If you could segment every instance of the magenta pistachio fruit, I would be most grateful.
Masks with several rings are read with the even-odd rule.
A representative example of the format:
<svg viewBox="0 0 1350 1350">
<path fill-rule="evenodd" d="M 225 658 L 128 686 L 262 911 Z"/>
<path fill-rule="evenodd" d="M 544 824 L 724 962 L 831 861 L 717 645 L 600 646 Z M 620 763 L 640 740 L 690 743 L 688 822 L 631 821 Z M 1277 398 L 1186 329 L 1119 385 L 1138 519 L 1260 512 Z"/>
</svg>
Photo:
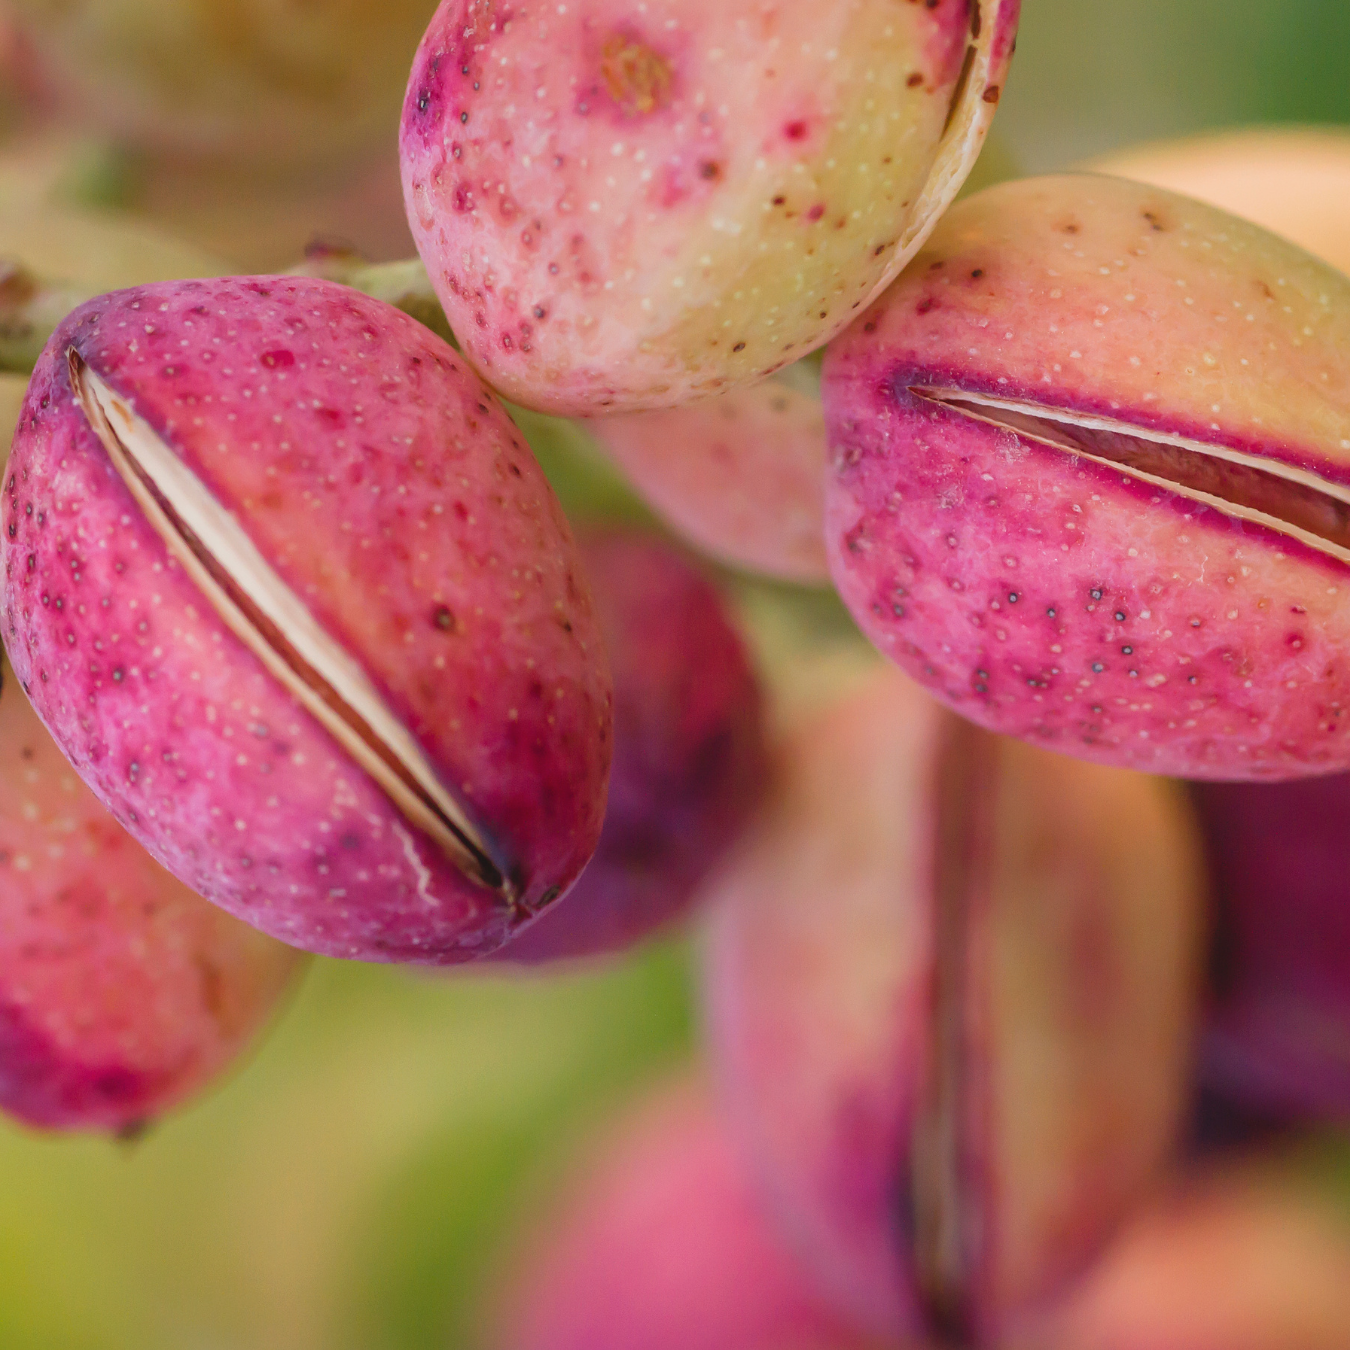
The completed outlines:
<svg viewBox="0 0 1350 1350">
<path fill-rule="evenodd" d="M 819 394 L 777 378 L 679 408 L 592 419 L 586 426 L 638 493 L 673 529 L 699 549 L 728 564 L 786 580 L 813 585 L 829 580 L 824 541 L 825 421 Z"/>
<path fill-rule="evenodd" d="M 198 1091 L 237 1058 L 272 1012 L 301 960 L 296 952 L 250 929 L 202 900 L 153 861 L 78 779 L 40 722 L 7 668 L 0 691 L 0 867 L 5 893 L 0 909 L 0 1108 L 30 1125 L 47 1128 L 122 1131 L 136 1128 Z"/>
<path fill-rule="evenodd" d="M 1216 908 L 1211 1003 L 1206 1025 L 1203 1071 L 1208 1087 L 1252 1110 L 1268 1115 L 1331 1115 L 1350 1120 L 1350 774 L 1288 783 L 1192 783 L 1191 792 L 1204 835 Z"/>
<path fill-rule="evenodd" d="M 1175 1183 L 1143 1211 L 1089 1276 L 1050 1315 L 1008 1339 L 1008 1350 L 1294 1350 L 1343 1350 L 1350 1341 L 1350 1221 L 1333 1200 L 1317 1193 L 1309 1179 L 1293 1176 L 1287 1163 L 1233 1162 Z"/>
<path fill-rule="evenodd" d="M 182 881 L 265 932 L 312 951 L 360 959 L 449 963 L 490 951 L 574 881 L 599 837 L 610 751 L 610 684 L 587 587 L 566 523 L 521 435 L 453 349 L 400 311 L 327 281 L 274 277 L 160 284 L 117 293 L 83 305 L 57 330 L 34 371 L 11 452 L 0 511 L 4 630 L 15 671 L 62 750 L 122 823 Z"/>
<path fill-rule="evenodd" d="M 1184 1116 L 1201 919 L 1198 849 L 1182 795 L 1164 781 L 1075 760 L 991 735 L 945 711 L 897 672 L 881 668 L 870 682 L 794 733 L 778 798 L 714 884 L 707 984 L 710 1029 L 723 1093 L 746 1157 L 804 1264 L 845 1311 L 881 1335 L 992 1345 L 1014 1318 L 1052 1296 L 1095 1255 L 1171 1155 Z"/>
<path fill-rule="evenodd" d="M 635 530 L 608 530 L 581 536 L 580 547 L 614 681 L 614 754 L 606 816 L 596 853 L 572 890 L 499 953 L 506 960 L 527 962 L 594 955 L 626 948 L 681 915 L 693 900 L 700 883 L 756 807 L 768 773 L 763 701 L 748 652 L 715 586 L 669 543 Z"/>
<path fill-rule="evenodd" d="M 871 640 L 945 703 L 988 728 L 1091 759 L 1193 778 L 1290 778 L 1350 767 L 1350 279 L 1256 227 L 1162 190 L 1099 176 L 1069 175 L 997 186 L 956 206 L 900 281 L 831 348 L 824 367 L 824 395 L 833 459 L 827 490 L 828 545 L 838 589 Z"/>
<path fill-rule="evenodd" d="M 683 1082 L 661 1090 L 609 1129 L 604 1148 L 574 1173 L 569 1196 L 545 1222 L 536 1222 L 537 1238 L 510 1267 L 510 1278 L 501 1292 L 495 1350 L 801 1350 L 864 1350 L 861 1338 L 820 1303 L 769 1224 L 701 1084 Z"/>
<path fill-rule="evenodd" d="M 979 153 L 1012 53 L 1020 0 L 784 0 L 768 9 L 750 0 L 607 0 L 571 5 L 443 0 L 415 58 L 403 111 L 401 157 L 405 202 L 417 247 L 466 355 L 492 385 L 526 407 L 572 415 L 672 406 L 752 380 L 813 350 L 838 331 L 894 278 L 956 193 Z"/>
</svg>

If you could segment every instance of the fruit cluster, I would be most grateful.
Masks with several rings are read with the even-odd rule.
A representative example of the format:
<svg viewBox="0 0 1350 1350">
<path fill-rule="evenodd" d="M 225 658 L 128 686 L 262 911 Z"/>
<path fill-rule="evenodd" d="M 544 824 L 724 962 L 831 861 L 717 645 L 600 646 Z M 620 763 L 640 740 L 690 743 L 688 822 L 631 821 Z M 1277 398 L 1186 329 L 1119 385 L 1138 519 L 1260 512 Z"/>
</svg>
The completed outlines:
<svg viewBox="0 0 1350 1350">
<path fill-rule="evenodd" d="M 541 1242 L 516 1258 L 493 1335 L 506 1350 L 832 1350 L 917 1344 L 1021 1347 L 1340 1346 L 1350 1323 L 1350 1237 L 1270 1161 L 1195 1163 L 1216 1134 L 1350 1114 L 1350 916 L 1341 899 L 1350 756 L 1350 281 L 1327 262 L 1223 209 L 1123 176 L 1072 174 L 1008 182 L 956 201 L 995 114 L 1015 45 L 1019 0 L 647 0 L 547 4 L 444 0 L 432 17 L 405 3 L 373 27 L 390 44 L 407 11 L 431 22 L 410 65 L 399 140 L 404 197 L 420 261 L 381 267 L 323 247 L 286 275 L 222 276 L 209 258 L 120 290 L 20 257 L 0 264 L 0 368 L 25 377 L 1 492 L 0 1107 L 36 1126 L 133 1132 L 221 1072 L 279 1001 L 306 953 L 411 966 L 540 966 L 622 951 L 700 906 L 708 1072 L 674 1087 L 620 1132 Z M 242 2 L 193 19 L 234 34 L 177 125 L 182 144 L 313 155 L 363 134 L 388 55 L 340 4 L 256 17 Z M 91 43 L 124 53 L 77 95 L 107 102 L 134 131 L 185 92 L 147 52 L 179 30 L 117 4 L 25 4 L 58 86 L 78 85 Z M 753 655 L 731 598 L 738 568 L 796 588 L 831 585 L 881 660 L 800 683 L 810 651 Z M 565 419 L 671 529 L 570 520 L 526 438 Z"/>
</svg>

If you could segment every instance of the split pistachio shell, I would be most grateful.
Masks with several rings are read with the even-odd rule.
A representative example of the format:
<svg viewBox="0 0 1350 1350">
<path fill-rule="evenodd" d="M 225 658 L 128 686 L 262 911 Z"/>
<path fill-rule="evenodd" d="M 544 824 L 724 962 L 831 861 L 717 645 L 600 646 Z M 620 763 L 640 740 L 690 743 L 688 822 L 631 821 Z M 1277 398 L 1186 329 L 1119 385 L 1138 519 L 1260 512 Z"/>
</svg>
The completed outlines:
<svg viewBox="0 0 1350 1350">
<path fill-rule="evenodd" d="M 599 837 L 609 756 L 610 684 L 585 582 L 562 513 L 517 431 L 453 350 L 402 312 L 326 281 L 281 277 L 174 283 L 106 295 L 74 312 L 53 337 L 31 380 L 7 474 L 4 503 L 5 629 L 17 674 L 73 764 L 151 852 L 202 894 L 294 946 L 356 958 L 447 963 L 486 953 L 575 880 Z"/>
<path fill-rule="evenodd" d="M 992 1341 L 1018 1312 L 1053 1295 L 1086 1266 L 1151 1183 L 1176 1143 L 1185 1101 L 1201 908 L 1195 839 L 1180 796 L 1163 782 L 1054 755 L 985 733 L 949 715 L 895 671 L 879 670 L 871 683 L 796 731 L 787 747 L 779 795 L 714 885 L 708 975 L 709 1019 L 723 1093 L 744 1151 L 805 1265 L 841 1305 L 880 1335 Z"/>
<path fill-rule="evenodd" d="M 1282 778 L 1329 772 L 1350 764 L 1350 278 L 1271 235 L 1199 203 L 1136 182 L 1071 174 L 1002 185 L 957 204 L 899 282 L 830 349 L 823 384 L 832 455 L 826 514 L 832 569 L 841 594 L 872 641 L 949 706 L 987 727 L 1083 757 L 1196 778 Z"/>
<path fill-rule="evenodd" d="M 414 238 L 465 353 L 493 386 L 524 406 L 571 415 L 672 406 L 749 382 L 804 355 L 836 333 L 896 275 L 956 194 L 978 153 L 1004 84 L 1020 10 L 1019 0 L 926 0 L 787 0 L 768 10 L 744 0 L 655 0 L 640 10 L 617 0 L 563 7 L 443 0 L 416 56 L 404 108 L 400 148 L 405 198 Z"/>
</svg>

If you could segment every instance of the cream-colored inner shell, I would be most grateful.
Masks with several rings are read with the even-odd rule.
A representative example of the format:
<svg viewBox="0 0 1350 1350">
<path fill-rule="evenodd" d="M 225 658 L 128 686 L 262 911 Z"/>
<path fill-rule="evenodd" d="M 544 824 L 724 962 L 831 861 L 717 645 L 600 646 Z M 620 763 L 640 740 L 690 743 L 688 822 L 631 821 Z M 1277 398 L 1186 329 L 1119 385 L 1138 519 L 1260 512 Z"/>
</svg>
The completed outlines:
<svg viewBox="0 0 1350 1350">
<path fill-rule="evenodd" d="M 359 665 L 325 630 L 267 562 L 233 516 L 141 417 L 71 349 L 68 356 L 72 386 L 84 412 L 126 485 L 175 558 L 230 628 L 381 788 L 410 822 L 434 839 L 464 875 L 511 901 L 516 899 L 510 877 L 458 802 L 441 782 L 413 736 L 392 713 Z"/>
<path fill-rule="evenodd" d="M 1122 421 L 958 389 L 915 386 L 909 392 L 956 413 L 1079 456 L 1206 505 L 1226 515 L 1259 524 L 1343 562 L 1350 563 L 1350 486 L 1331 482 L 1307 470 L 1219 445 L 1132 426 Z M 1113 457 L 1090 443 L 1093 432 L 1123 439 L 1144 452 L 1149 448 L 1179 450 L 1189 455 L 1233 465 L 1258 475 L 1269 510 L 1209 492 L 1188 483 Z M 1346 542 L 1308 528 L 1278 512 L 1281 489 L 1289 496 L 1290 515 L 1308 516 L 1308 504 L 1320 502 L 1325 514 L 1336 523 L 1330 534 L 1343 536 Z"/>
</svg>

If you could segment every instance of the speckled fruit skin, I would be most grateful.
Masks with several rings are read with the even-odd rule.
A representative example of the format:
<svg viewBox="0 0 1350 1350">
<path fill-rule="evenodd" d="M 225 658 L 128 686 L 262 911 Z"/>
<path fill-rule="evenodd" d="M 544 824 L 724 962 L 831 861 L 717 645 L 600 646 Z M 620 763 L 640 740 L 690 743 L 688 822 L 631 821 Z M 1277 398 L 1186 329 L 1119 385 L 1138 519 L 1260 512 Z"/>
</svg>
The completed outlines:
<svg viewBox="0 0 1350 1350">
<path fill-rule="evenodd" d="M 661 1089 L 609 1129 L 604 1148 L 575 1172 L 571 1193 L 538 1233 L 503 1290 L 499 1331 L 490 1341 L 495 1350 L 791 1350 L 864 1350 L 860 1337 L 820 1305 L 762 1213 L 703 1084 L 685 1081 Z"/>
<path fill-rule="evenodd" d="M 1229 1350 L 1343 1350 L 1350 1325 L 1350 1229 L 1341 1206 L 1287 1164 L 1274 1160 L 1232 1162 L 1183 1179 L 1158 1196 L 1061 1307 L 1007 1340 L 1007 1350 Z"/>
<path fill-rule="evenodd" d="M 822 378 L 833 460 L 825 508 L 832 569 L 841 594 L 871 640 L 949 706 L 987 727 L 1092 759 L 1194 778 L 1298 777 L 1350 766 L 1350 568 L 1296 541 L 1099 465 L 916 401 L 911 386 L 940 385 L 1110 418 L 1304 467 L 1337 484 L 1350 483 L 1350 281 L 1306 254 L 1215 209 L 1142 185 L 1088 175 L 1031 179 L 990 189 L 957 205 L 896 285 L 829 350 Z"/>
<path fill-rule="evenodd" d="M 220 912 L 169 875 L 134 842 L 74 774 L 7 668 L 0 693 L 0 864 L 5 902 L 0 907 L 0 1108 L 31 1125 L 53 1129 L 124 1130 L 154 1118 L 206 1084 L 240 1054 L 275 1005 L 300 963 L 299 955 Z"/>
<path fill-rule="evenodd" d="M 443 0 L 417 54 L 404 107 L 401 153 L 405 198 L 414 239 L 465 352 L 492 385 L 523 405 L 566 415 L 672 406 L 764 375 L 825 342 L 894 277 L 968 173 L 1001 90 L 1017 24 L 1019 0 L 927 0 L 785 0 L 768 7 L 745 0 L 595 0 L 563 7 L 541 0 Z M 969 44 L 978 51 L 949 132 L 943 133 Z"/>
<path fill-rule="evenodd" d="M 711 927 L 706 975 L 707 1016 L 721 1090 L 742 1151 L 804 1263 L 839 1306 L 877 1334 L 907 1342 L 929 1328 L 914 1249 L 916 1175 L 931 1177 L 938 1160 L 919 1151 L 920 1121 L 941 1049 L 939 917 L 951 899 L 938 903 L 941 768 L 955 748 L 985 759 L 970 781 L 991 805 L 952 860 L 970 862 L 968 941 L 956 963 L 965 992 L 955 1003 L 963 1045 L 959 1110 L 961 1191 L 983 1214 L 984 1249 L 971 1253 L 962 1316 L 972 1343 L 993 1344 L 1012 1319 L 1052 1296 L 1086 1265 L 1143 1193 L 1178 1140 L 1185 1101 L 1201 918 L 1198 852 L 1180 797 L 1161 781 L 1085 763 L 987 734 L 949 715 L 897 672 L 881 667 L 870 681 L 795 731 L 785 750 L 779 794 L 710 889 Z"/>
<path fill-rule="evenodd" d="M 680 408 L 592 419 L 586 426 L 646 502 L 695 546 L 732 565 L 794 582 L 818 584 L 828 580 L 824 535 L 825 421 L 820 398 L 776 381 L 769 381 Z"/>
<path fill-rule="evenodd" d="M 1331 1115 L 1350 1120 L 1350 821 L 1350 774 L 1279 784 L 1191 784 L 1191 793 L 1203 831 L 1217 910 L 1212 995 L 1205 1040 L 1204 1073 L 1211 1088 L 1267 1115 Z"/>
<path fill-rule="evenodd" d="M 572 891 L 499 952 L 502 959 L 529 962 L 595 955 L 624 949 L 680 916 L 694 899 L 700 883 L 756 807 L 768 775 L 763 701 L 749 655 L 714 585 L 672 546 L 653 535 L 631 530 L 600 530 L 583 535 L 579 544 L 611 666 L 614 684 L 614 755 L 606 817 L 596 853 Z"/>
<path fill-rule="evenodd" d="M 175 874 L 212 900 L 280 939 L 316 952 L 364 959 L 448 963 L 492 950 L 522 917 L 575 879 L 599 836 L 610 750 L 610 685 L 587 588 L 567 526 L 522 437 L 453 350 L 402 312 L 326 281 L 276 277 L 161 284 L 120 292 L 77 309 L 55 334 L 33 375 L 10 457 L 3 500 L 4 626 L 15 670 L 62 749 L 116 816 Z M 65 353 L 71 347 L 143 416 L 229 511 L 319 622 L 355 659 L 474 819 L 516 863 L 522 904 L 514 909 L 465 879 L 226 628 L 145 520 L 72 397 Z"/>
</svg>

